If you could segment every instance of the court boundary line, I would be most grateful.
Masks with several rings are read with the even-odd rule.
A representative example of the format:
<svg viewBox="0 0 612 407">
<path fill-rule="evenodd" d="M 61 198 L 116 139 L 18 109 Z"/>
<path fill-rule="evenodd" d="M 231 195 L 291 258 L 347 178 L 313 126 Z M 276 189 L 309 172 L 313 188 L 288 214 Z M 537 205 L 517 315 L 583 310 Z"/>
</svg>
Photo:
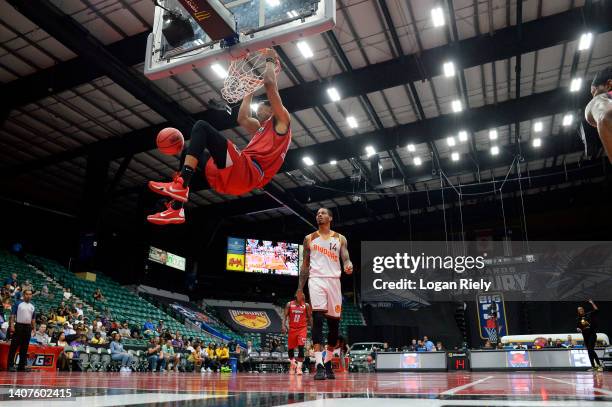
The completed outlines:
<svg viewBox="0 0 612 407">
<path fill-rule="evenodd" d="M 540 378 L 560 383 L 565 384 L 567 384 L 572 386 L 577 387 L 577 384 L 575 382 L 571 382 L 559 379 L 543 376 L 538 376 L 536 377 Z M 593 387 L 593 391 L 599 392 L 603 394 L 608 396 L 612 396 L 612 391 L 604 389 Z"/>
<path fill-rule="evenodd" d="M 488 376 L 481 379 L 459 386 L 452 388 L 438 394 L 441 396 L 456 395 L 454 394 L 458 392 L 473 386 L 484 382 L 494 377 L 495 376 Z"/>
</svg>

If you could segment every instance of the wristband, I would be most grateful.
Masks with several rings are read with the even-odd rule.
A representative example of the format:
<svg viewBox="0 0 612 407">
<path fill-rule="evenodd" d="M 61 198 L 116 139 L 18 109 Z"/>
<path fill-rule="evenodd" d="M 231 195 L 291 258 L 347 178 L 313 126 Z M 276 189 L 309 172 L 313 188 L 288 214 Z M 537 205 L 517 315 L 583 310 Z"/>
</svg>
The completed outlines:
<svg viewBox="0 0 612 407">
<path fill-rule="evenodd" d="M 275 63 L 275 59 L 270 57 L 266 58 L 266 63 L 270 62 L 271 63 Z"/>
</svg>

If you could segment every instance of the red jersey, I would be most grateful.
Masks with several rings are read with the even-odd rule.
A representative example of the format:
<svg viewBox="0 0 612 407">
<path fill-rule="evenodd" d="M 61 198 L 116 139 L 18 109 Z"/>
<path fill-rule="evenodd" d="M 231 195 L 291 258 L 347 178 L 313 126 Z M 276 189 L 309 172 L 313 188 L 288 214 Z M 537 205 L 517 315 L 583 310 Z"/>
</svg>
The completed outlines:
<svg viewBox="0 0 612 407">
<path fill-rule="evenodd" d="M 289 316 L 288 314 L 289 322 L 289 328 L 293 330 L 294 329 L 303 329 L 307 327 L 307 321 L 306 312 L 307 314 L 306 303 L 300 305 L 295 301 L 291 301 L 289 305 Z"/>
<path fill-rule="evenodd" d="M 277 134 L 274 128 L 274 120 L 272 118 L 263 123 L 263 126 L 259 128 L 243 151 L 244 154 L 256 162 L 264 173 L 263 179 L 258 187 L 262 187 L 268 183 L 278 171 L 283 163 L 290 144 L 292 135 L 290 125 L 284 135 Z"/>
<path fill-rule="evenodd" d="M 234 195 L 241 195 L 249 192 L 256 188 L 260 188 L 266 185 L 278 171 L 283 163 L 290 144 L 292 135 L 290 126 L 285 134 L 281 135 L 277 134 L 273 124 L 274 120 L 272 118 L 263 123 L 263 126 L 259 128 L 243 151 L 239 150 L 232 142 L 228 140 L 228 153 L 233 165 L 223 169 L 218 169 L 212 158 L 207 161 L 205 173 L 209 183 L 217 192 Z"/>
</svg>

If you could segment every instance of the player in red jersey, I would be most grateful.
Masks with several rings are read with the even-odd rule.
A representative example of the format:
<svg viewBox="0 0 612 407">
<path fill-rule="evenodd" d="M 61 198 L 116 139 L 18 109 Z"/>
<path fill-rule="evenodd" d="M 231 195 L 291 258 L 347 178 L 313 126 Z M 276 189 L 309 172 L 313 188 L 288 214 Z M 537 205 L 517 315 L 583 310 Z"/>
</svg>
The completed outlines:
<svg viewBox="0 0 612 407">
<path fill-rule="evenodd" d="M 302 375 L 302 365 L 304 358 L 304 348 L 307 335 L 307 331 L 312 322 L 312 311 L 310 305 L 305 302 L 304 292 L 300 291 L 296 293 L 296 299 L 287 303 L 285 309 L 282 330 L 283 333 L 289 333 L 288 338 L 288 350 L 290 361 L 289 373 L 292 374 Z M 294 355 L 294 351 L 297 346 L 298 353 L 297 364 Z"/>
<path fill-rule="evenodd" d="M 256 114 L 257 118 L 251 117 L 252 93 L 245 96 L 240 107 L 237 121 L 240 126 L 253 136 L 243 151 L 205 121 L 197 121 L 192 130 L 190 143 L 184 153 L 185 157 L 182 169 L 174 178 L 172 182 L 149 182 L 149 188 L 156 193 L 172 198 L 166 210 L 147 217 L 149 222 L 162 225 L 185 223 L 183 205 L 188 199 L 190 181 L 206 151 L 210 154 L 204 172 L 210 186 L 219 193 L 233 195 L 241 195 L 266 185 L 282 166 L 291 141 L 290 116 L 279 95 L 275 71 L 276 52 L 268 48 L 264 53 L 266 60 L 266 67 L 263 75 L 267 100 L 259 104 Z"/>
</svg>

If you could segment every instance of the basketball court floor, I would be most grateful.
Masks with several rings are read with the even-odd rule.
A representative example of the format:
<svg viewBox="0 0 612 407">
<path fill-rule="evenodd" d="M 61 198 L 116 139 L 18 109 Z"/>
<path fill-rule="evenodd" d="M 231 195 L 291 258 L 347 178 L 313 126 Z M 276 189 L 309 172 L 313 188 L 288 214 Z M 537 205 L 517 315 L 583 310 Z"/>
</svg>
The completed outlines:
<svg viewBox="0 0 612 407">
<path fill-rule="evenodd" d="M 312 376 L 293 376 L 273 374 L 232 374 L 138 373 L 16 373 L 0 372 L 0 405 L 50 406 L 55 405 L 104 406 L 138 405 L 143 406 L 202 406 L 206 407 L 237 406 L 332 406 L 347 407 L 376 406 L 560 406 L 612 406 L 612 373 L 566 372 L 403 373 L 339 374 L 334 381 L 315 382 Z M 12 397 L 17 389 L 71 389 L 72 398 L 66 399 L 22 400 Z"/>
</svg>

